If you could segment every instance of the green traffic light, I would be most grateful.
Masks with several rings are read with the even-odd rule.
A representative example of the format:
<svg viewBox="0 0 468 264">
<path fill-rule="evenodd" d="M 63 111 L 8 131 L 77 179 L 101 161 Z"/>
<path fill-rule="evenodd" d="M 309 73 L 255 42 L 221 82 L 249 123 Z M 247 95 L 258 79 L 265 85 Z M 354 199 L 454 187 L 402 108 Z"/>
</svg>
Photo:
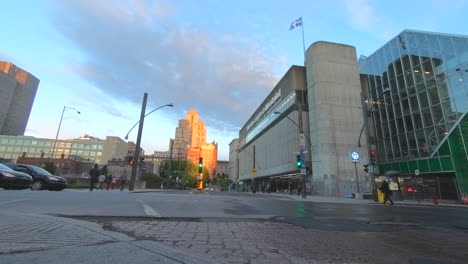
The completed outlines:
<svg viewBox="0 0 468 264">
<path fill-rule="evenodd" d="M 202 168 L 202 164 L 199 164 L 198 167 L 201 168 Z"/>
</svg>

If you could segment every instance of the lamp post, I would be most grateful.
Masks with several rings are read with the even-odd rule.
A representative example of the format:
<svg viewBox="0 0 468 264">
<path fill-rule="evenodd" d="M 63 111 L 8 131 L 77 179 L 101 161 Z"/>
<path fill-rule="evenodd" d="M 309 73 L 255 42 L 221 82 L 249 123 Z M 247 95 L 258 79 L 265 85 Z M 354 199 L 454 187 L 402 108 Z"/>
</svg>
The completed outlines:
<svg viewBox="0 0 468 264">
<path fill-rule="evenodd" d="M 64 106 L 63 109 L 61 116 L 61 117 L 57 131 L 56 136 L 52 150 L 51 156 L 52 160 L 54 157 L 56 145 L 58 138 L 59 133 L 60 131 L 63 118 L 65 110 L 72 109 L 70 110 L 75 110 L 78 114 L 82 114 L 78 110 L 72 107 Z"/>
<path fill-rule="evenodd" d="M 302 189 L 302 197 L 306 199 L 306 169 L 304 164 L 305 160 L 304 154 L 305 150 L 305 145 L 304 138 L 308 140 L 310 146 L 310 144 L 311 144 L 309 136 L 306 135 L 303 130 L 302 113 L 302 103 L 297 103 L 298 109 L 298 123 L 297 123 L 287 116 L 284 116 L 287 118 L 295 125 L 299 128 L 300 157 L 302 161 L 301 167 Z M 276 111 L 275 110 L 274 114 L 282 114 L 282 112 Z"/>
<path fill-rule="evenodd" d="M 128 139 L 128 136 L 132 129 L 139 123 L 138 135 L 137 136 L 136 148 L 134 154 L 134 159 L 133 157 L 134 162 L 132 166 L 131 176 L 129 188 L 129 191 L 133 191 L 134 189 L 135 182 L 136 178 L 136 172 L 138 167 L 141 141 L 142 131 L 143 130 L 144 118 L 155 111 L 161 108 L 166 106 L 173 107 L 172 103 L 161 106 L 151 111 L 147 114 L 145 115 L 148 93 L 144 93 L 141 112 L 140 116 L 140 120 L 137 122 L 135 124 L 129 131 L 125 137 L 125 139 Z"/>
<path fill-rule="evenodd" d="M 367 153 L 369 155 L 371 149 L 370 140 L 370 135 L 368 123 L 369 116 L 371 116 L 374 109 L 380 101 L 380 98 L 381 98 L 386 94 L 390 93 L 391 89 L 387 87 L 381 92 L 378 100 L 372 104 L 371 108 L 369 109 L 362 93 L 361 91 L 361 101 L 363 109 L 363 113 L 364 123 L 361 129 L 357 144 L 357 148 L 361 148 L 361 137 L 365 126 L 366 129 Z M 371 182 L 372 193 L 375 201 L 376 199 L 377 201 L 377 197 L 375 189 L 375 170 L 374 166 L 370 163 L 369 170 L 369 174 Z M 376 138 L 375 127 L 373 123 L 374 131 L 374 138 Z M 376 145 L 377 147 L 377 143 L 375 143 Z"/>
</svg>

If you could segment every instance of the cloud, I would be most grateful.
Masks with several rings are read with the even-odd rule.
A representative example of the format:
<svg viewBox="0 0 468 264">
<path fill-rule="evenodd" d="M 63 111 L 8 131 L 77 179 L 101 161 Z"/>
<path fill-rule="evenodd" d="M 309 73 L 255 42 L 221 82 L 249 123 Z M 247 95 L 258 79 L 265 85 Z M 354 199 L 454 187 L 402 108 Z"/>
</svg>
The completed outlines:
<svg viewBox="0 0 468 264">
<path fill-rule="evenodd" d="M 352 26 L 357 29 L 364 30 L 372 28 L 376 24 L 377 20 L 378 20 L 374 9 L 370 4 L 368 0 L 346 0 L 345 3 L 349 18 Z"/>
<path fill-rule="evenodd" d="M 205 120 L 222 120 L 230 130 L 241 126 L 279 80 L 274 73 L 274 63 L 272 59 L 264 55 L 259 45 L 245 37 L 230 33 L 210 33 L 193 25 L 185 26 L 177 24 L 174 15 L 177 9 L 174 5 L 140 0 L 123 1 L 90 0 L 74 1 L 56 1 L 59 11 L 52 16 L 55 28 L 68 40 L 85 55 L 86 59 L 73 65 L 74 72 L 100 90 L 95 94 L 104 94 L 118 100 L 129 101 L 140 105 L 143 93 L 148 91 L 150 98 L 157 98 L 159 104 L 173 102 L 179 117 L 190 108 L 195 108 Z M 111 111 L 117 117 L 119 112 Z"/>
</svg>

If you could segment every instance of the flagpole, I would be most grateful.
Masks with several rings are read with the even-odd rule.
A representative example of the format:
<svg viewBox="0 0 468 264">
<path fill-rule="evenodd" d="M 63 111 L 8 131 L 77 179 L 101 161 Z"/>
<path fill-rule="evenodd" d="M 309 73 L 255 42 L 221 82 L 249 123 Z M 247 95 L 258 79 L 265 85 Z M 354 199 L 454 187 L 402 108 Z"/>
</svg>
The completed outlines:
<svg viewBox="0 0 468 264">
<path fill-rule="evenodd" d="M 306 57 L 305 45 L 304 34 L 304 21 L 302 17 L 301 18 L 302 22 L 301 29 L 302 27 L 302 32 L 303 46 L 303 50 L 304 54 L 303 52 L 304 60 L 304 66 L 307 66 L 305 65 Z"/>
</svg>

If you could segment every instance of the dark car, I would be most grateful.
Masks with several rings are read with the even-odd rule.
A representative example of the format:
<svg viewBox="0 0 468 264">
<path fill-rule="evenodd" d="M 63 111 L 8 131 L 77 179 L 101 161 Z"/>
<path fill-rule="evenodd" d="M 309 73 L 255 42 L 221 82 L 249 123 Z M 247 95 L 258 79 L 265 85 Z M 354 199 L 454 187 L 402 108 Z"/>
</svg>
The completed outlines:
<svg viewBox="0 0 468 264">
<path fill-rule="evenodd" d="M 43 189 L 61 191 L 67 187 L 67 182 L 65 178 L 53 175 L 47 171 L 39 167 L 31 165 L 25 164 L 3 164 L 16 171 L 25 173 L 33 177 L 33 182 L 30 189 L 34 190 L 41 190 Z"/>
<path fill-rule="evenodd" d="M 32 177 L 27 174 L 20 172 L 15 171 L 8 167 L 2 164 L 0 164 L 0 188 L 7 189 L 27 189 L 31 187 L 33 182 L 33 181 Z"/>
</svg>

